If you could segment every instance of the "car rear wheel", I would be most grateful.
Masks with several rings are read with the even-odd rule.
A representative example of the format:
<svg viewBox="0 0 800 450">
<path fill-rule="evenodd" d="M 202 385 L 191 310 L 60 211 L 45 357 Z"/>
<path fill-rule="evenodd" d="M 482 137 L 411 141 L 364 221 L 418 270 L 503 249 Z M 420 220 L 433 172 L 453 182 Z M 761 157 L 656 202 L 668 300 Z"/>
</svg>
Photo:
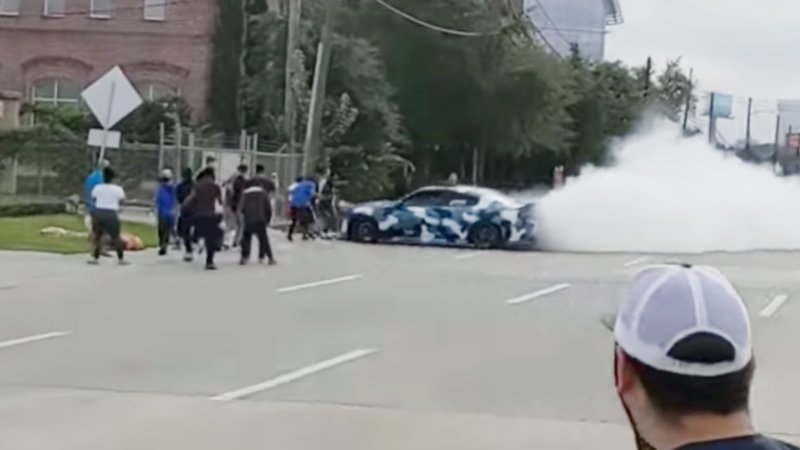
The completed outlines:
<svg viewBox="0 0 800 450">
<path fill-rule="evenodd" d="M 378 235 L 378 229 L 377 224 L 374 220 L 367 218 L 355 218 L 350 224 L 348 233 L 351 240 L 359 242 L 376 242 Z"/>
<path fill-rule="evenodd" d="M 487 223 L 477 223 L 471 228 L 469 236 L 469 241 L 478 248 L 485 249 L 494 248 L 500 245 L 501 237 L 501 232 L 500 228 L 493 224 Z"/>
</svg>

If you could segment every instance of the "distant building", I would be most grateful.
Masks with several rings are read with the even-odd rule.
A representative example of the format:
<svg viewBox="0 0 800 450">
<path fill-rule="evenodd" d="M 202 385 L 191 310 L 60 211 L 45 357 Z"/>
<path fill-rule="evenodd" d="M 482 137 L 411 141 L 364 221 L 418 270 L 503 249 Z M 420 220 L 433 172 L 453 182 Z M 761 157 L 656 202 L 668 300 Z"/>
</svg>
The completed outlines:
<svg viewBox="0 0 800 450">
<path fill-rule="evenodd" d="M 778 101 L 778 111 L 780 118 L 779 141 L 779 145 L 785 147 L 792 147 L 797 148 L 797 142 L 789 142 L 790 140 L 795 139 L 800 132 L 800 100 L 795 100 L 791 101 Z"/>
<path fill-rule="evenodd" d="M 28 102 L 58 105 L 76 104 L 80 102 L 80 92 L 91 82 L 116 65 L 120 65 L 144 98 L 150 100 L 169 95 L 178 95 L 185 99 L 196 115 L 202 116 L 205 110 L 216 0 L 167 1 L 163 0 L 0 0 L 0 90 L 17 92 Z"/>
<path fill-rule="evenodd" d="M 566 57 L 571 55 L 575 48 L 584 59 L 594 61 L 600 61 L 604 59 L 606 30 L 607 26 L 622 24 L 622 13 L 618 0 L 524 0 L 525 11 L 535 27 L 539 30 L 539 38 L 547 41 L 559 55 Z"/>
</svg>

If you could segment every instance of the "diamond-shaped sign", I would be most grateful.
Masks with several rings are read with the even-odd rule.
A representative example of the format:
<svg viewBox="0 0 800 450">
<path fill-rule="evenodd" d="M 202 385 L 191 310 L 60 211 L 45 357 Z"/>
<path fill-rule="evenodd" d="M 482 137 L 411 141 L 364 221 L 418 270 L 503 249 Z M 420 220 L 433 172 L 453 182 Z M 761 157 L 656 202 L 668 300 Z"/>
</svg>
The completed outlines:
<svg viewBox="0 0 800 450">
<path fill-rule="evenodd" d="M 119 66 L 116 66 L 89 86 L 81 94 L 84 100 L 103 128 L 108 130 L 143 103 L 142 99 L 138 93 Z"/>
</svg>

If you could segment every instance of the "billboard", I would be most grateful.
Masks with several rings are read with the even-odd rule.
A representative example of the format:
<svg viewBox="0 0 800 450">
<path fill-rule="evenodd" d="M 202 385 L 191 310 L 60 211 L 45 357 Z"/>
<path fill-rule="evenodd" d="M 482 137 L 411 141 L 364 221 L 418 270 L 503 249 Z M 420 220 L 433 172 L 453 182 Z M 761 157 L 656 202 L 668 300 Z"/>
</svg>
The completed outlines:
<svg viewBox="0 0 800 450">
<path fill-rule="evenodd" d="M 733 96 L 725 94 L 717 93 L 712 92 L 707 103 L 704 113 L 707 116 L 711 116 L 713 110 L 713 118 L 722 118 L 729 119 L 733 117 Z M 713 102 L 713 108 L 711 107 Z"/>
</svg>

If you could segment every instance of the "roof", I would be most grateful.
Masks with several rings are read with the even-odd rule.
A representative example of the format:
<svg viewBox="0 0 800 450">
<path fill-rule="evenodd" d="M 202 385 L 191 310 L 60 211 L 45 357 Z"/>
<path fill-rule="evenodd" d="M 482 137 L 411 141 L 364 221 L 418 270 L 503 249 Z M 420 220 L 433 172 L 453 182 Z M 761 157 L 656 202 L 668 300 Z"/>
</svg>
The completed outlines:
<svg viewBox="0 0 800 450">
<path fill-rule="evenodd" d="M 620 5 L 619 0 L 603 0 L 607 15 L 607 25 L 619 25 L 623 23 L 623 19 L 622 10 Z"/>
</svg>

